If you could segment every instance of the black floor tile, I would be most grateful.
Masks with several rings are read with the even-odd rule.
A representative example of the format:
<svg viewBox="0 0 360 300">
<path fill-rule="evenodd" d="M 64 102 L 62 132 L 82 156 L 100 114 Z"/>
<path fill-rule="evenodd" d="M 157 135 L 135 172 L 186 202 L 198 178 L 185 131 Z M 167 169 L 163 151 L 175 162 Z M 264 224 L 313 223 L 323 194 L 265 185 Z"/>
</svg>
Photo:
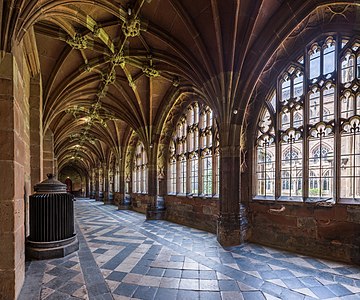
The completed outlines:
<svg viewBox="0 0 360 300">
<path fill-rule="evenodd" d="M 122 296 L 131 297 L 134 293 L 135 291 L 138 287 L 138 285 L 124 283 L 120 283 L 120 285 L 114 290 L 114 294 L 120 295 Z"/>
<path fill-rule="evenodd" d="M 114 281 L 120 281 L 118 282 L 122 281 L 122 279 L 128 274 L 124 272 L 113 271 L 113 272 L 108 275 L 106 279 Z"/>
</svg>

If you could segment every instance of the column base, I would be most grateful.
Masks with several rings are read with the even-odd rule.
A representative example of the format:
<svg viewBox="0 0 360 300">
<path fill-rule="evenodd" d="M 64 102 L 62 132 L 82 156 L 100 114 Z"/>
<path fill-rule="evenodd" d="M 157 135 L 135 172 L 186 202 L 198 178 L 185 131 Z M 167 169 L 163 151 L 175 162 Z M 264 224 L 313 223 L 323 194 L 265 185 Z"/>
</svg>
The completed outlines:
<svg viewBox="0 0 360 300">
<path fill-rule="evenodd" d="M 163 220 L 165 217 L 165 210 L 163 209 L 152 208 L 148 208 L 146 212 L 146 220 Z"/>
<path fill-rule="evenodd" d="M 118 199 L 118 210 L 127 210 L 131 209 L 131 198 L 129 194 L 119 194 Z"/>
<path fill-rule="evenodd" d="M 111 199 L 104 199 L 103 201 L 105 205 L 114 205 L 115 204 L 113 200 Z"/>
<path fill-rule="evenodd" d="M 26 255 L 28 258 L 41 260 L 46 259 L 60 258 L 72 253 L 79 249 L 79 244 L 76 234 L 72 237 L 64 240 L 59 241 L 47 242 L 33 242 L 28 240 L 26 244 Z"/>
<path fill-rule="evenodd" d="M 217 230 L 217 239 L 220 244 L 225 247 L 234 246 L 239 245 L 245 242 L 248 238 L 249 231 L 248 230 L 248 223 L 245 206 L 241 205 L 239 214 L 229 213 L 224 213 L 220 215 L 218 219 Z"/>
<path fill-rule="evenodd" d="M 114 204 L 114 202 L 113 198 L 109 195 L 105 193 L 104 196 L 103 201 L 105 205 L 110 205 Z"/>
</svg>

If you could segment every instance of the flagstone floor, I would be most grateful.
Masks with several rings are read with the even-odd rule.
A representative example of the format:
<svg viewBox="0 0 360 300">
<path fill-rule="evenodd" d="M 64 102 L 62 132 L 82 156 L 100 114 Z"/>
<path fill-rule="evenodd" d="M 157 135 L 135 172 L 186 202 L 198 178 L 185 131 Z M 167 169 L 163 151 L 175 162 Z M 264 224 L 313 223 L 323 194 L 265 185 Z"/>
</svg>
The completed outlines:
<svg viewBox="0 0 360 300">
<path fill-rule="evenodd" d="M 282 251 L 254 244 L 245 244 L 237 247 L 223 248 L 217 243 L 215 235 L 195 229 L 164 221 L 146 221 L 144 215 L 131 211 L 118 211 L 116 207 L 87 199 L 78 199 L 75 203 L 78 236 L 80 244 L 80 250 L 62 259 L 26 262 L 26 278 L 19 300 L 53 299 L 157 299 L 161 300 L 184 299 L 224 300 L 245 299 L 269 299 L 295 299 L 360 299 L 360 266 L 350 265 L 319 259 Z"/>
</svg>

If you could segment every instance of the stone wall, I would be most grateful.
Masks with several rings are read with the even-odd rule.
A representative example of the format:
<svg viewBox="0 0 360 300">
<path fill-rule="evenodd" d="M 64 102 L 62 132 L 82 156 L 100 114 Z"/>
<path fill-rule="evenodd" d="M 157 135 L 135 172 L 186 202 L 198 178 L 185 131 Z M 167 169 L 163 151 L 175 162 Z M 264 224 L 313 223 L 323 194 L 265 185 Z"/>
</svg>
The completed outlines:
<svg viewBox="0 0 360 300">
<path fill-rule="evenodd" d="M 250 241 L 276 247 L 309 255 L 349 262 L 360 263 L 360 206 L 342 205 L 338 204 L 331 207 L 323 207 L 308 203 L 278 203 L 276 206 L 272 203 L 260 202 L 252 202 L 250 205 L 251 234 Z"/>
<path fill-rule="evenodd" d="M 131 196 L 131 208 L 135 211 L 146 214 L 148 199 L 148 195 L 146 194 L 136 194 L 132 193 Z"/>
<path fill-rule="evenodd" d="M 30 76 L 22 51 L 21 44 L 14 50 L 14 54 L 6 53 L 0 63 L 0 170 L 1 174 L 0 179 L 0 242 L 0 299 L 15 299 L 19 293 L 24 280 L 25 262 L 25 233 L 24 218 L 26 209 L 25 205 L 31 192 L 30 147 L 30 109 L 29 105 L 30 83 Z"/>
<path fill-rule="evenodd" d="M 217 227 L 217 222 L 219 210 L 219 199 L 211 199 L 196 197 L 191 198 L 187 197 L 182 197 L 167 195 L 165 198 L 165 205 L 166 209 L 165 216 L 166 220 L 177 223 L 196 228 L 204 230 L 209 232 L 216 233 Z"/>
</svg>

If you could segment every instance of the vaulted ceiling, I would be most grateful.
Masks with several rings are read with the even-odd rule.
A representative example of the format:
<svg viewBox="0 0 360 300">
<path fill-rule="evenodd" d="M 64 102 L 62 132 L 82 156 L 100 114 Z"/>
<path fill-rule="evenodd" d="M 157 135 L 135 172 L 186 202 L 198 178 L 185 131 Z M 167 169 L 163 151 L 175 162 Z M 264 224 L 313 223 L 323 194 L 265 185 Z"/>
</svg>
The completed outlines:
<svg viewBox="0 0 360 300">
<path fill-rule="evenodd" d="M 113 153 L 119 156 L 134 129 L 147 147 L 157 139 L 167 115 L 176 102 L 188 97 L 200 98 L 212 107 L 220 123 L 226 126 L 232 123 L 239 123 L 232 112 L 250 97 L 256 76 L 290 32 L 315 8 L 335 1 L 269 0 L 54 0 L 5 0 L 0 4 L 3 21 L 0 28 L 1 36 L 0 49 L 11 50 L 11 40 L 20 41 L 29 32 L 34 34 L 38 52 L 43 91 L 43 114 L 44 129 L 51 129 L 55 139 L 55 153 L 58 158 L 60 167 L 72 164 L 87 169 L 97 161 L 108 161 Z M 225 133 L 228 128 L 221 128 Z M 228 138 L 222 137 L 224 143 Z"/>
</svg>

